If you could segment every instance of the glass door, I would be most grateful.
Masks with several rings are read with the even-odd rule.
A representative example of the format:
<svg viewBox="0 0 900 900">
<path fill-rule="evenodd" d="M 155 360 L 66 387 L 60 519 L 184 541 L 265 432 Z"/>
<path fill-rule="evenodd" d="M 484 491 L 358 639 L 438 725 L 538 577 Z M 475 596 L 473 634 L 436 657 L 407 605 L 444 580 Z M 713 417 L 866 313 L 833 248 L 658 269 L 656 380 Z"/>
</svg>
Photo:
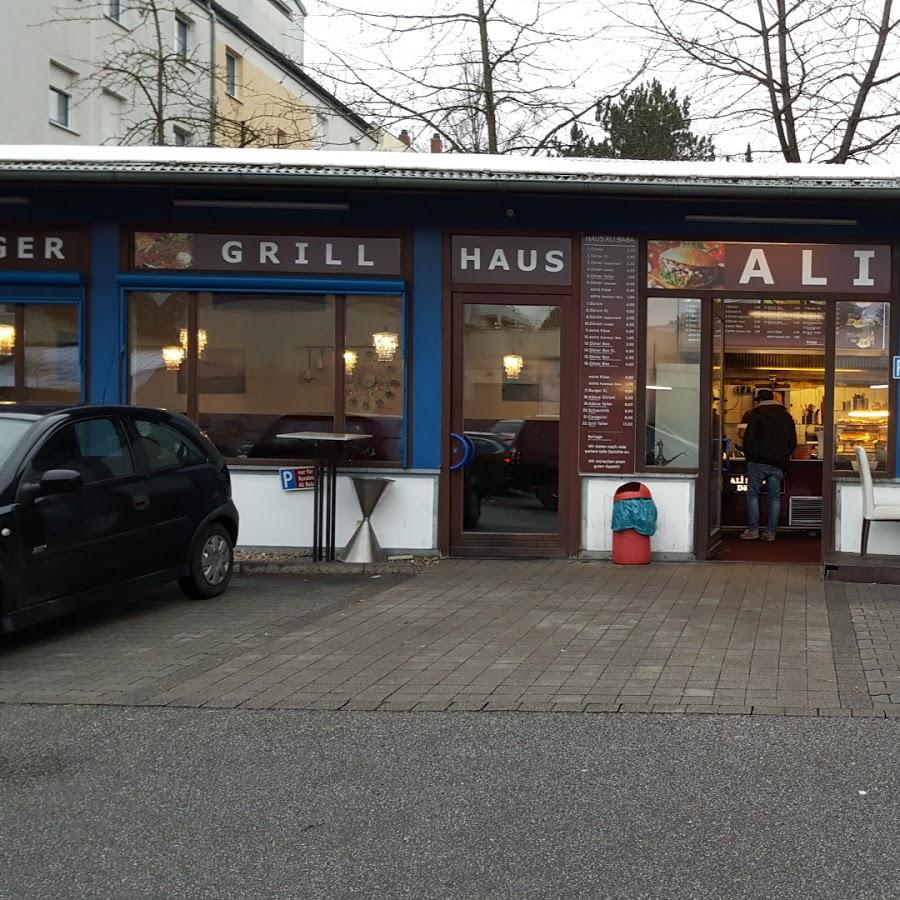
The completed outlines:
<svg viewBox="0 0 900 900">
<path fill-rule="evenodd" d="M 722 300 L 717 299 L 713 301 L 711 331 L 712 344 L 710 358 L 711 371 L 709 400 L 710 416 L 710 440 L 708 444 L 710 456 L 709 502 L 708 539 L 711 552 L 721 540 L 722 526 L 722 506 L 724 483 L 725 448 L 724 435 L 725 389 L 724 378 L 725 328 L 724 305 Z"/>
<path fill-rule="evenodd" d="M 565 555 L 565 523 L 570 504 L 565 487 L 569 469 L 564 460 L 567 414 L 564 401 L 563 308 L 558 299 L 527 296 L 477 298 L 458 294 L 454 299 L 454 316 L 451 436 L 451 552 L 474 555 Z"/>
<path fill-rule="evenodd" d="M 725 475 L 725 425 L 724 421 L 725 403 L 725 317 L 723 300 L 709 299 L 704 301 L 701 347 L 701 397 L 699 474 L 696 491 L 696 510 L 695 541 L 698 559 L 713 557 L 722 537 L 723 494 Z"/>
</svg>

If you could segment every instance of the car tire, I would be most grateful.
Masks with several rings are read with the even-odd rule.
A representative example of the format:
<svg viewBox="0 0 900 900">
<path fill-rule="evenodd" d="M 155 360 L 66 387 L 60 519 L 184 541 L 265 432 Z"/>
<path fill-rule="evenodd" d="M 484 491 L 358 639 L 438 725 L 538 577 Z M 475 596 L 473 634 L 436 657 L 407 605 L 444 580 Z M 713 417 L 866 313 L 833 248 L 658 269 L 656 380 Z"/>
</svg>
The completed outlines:
<svg viewBox="0 0 900 900">
<path fill-rule="evenodd" d="M 544 487 L 535 490 L 535 496 L 544 508 L 550 510 L 557 510 L 559 497 L 557 490 Z"/>
<path fill-rule="evenodd" d="M 212 524 L 205 527 L 198 536 L 193 545 L 189 562 L 189 574 L 179 579 L 179 587 L 191 599 L 208 599 L 218 596 L 224 592 L 231 578 L 233 567 L 233 541 L 227 530 L 221 524 Z"/>
<path fill-rule="evenodd" d="M 471 486 L 466 492 L 464 499 L 463 524 L 464 528 L 469 529 L 473 529 L 477 527 L 481 513 L 481 501 L 478 490 Z"/>
</svg>

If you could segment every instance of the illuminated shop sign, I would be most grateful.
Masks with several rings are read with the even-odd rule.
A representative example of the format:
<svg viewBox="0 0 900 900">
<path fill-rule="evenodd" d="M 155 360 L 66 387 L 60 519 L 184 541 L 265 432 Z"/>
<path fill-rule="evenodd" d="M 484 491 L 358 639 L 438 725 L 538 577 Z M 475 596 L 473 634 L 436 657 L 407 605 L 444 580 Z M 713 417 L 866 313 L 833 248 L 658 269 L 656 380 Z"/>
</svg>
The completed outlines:
<svg viewBox="0 0 900 900">
<path fill-rule="evenodd" d="M 697 241 L 670 241 L 654 240 L 648 242 L 648 287 L 655 289 L 702 290 L 737 292 L 744 291 L 769 291 L 811 293 L 818 295 L 839 294 L 890 294 L 891 258 L 889 245 L 737 243 Z"/>
<path fill-rule="evenodd" d="M 76 269 L 81 267 L 82 247 L 79 233 L 74 231 L 4 231 L 0 230 L 0 270 L 21 269 Z"/>
<path fill-rule="evenodd" d="M 221 271 L 338 275 L 402 275 L 402 241 L 398 238 L 371 238 L 304 236 L 280 236 L 184 233 L 138 232 L 134 236 L 134 268 L 141 269 Z"/>
</svg>

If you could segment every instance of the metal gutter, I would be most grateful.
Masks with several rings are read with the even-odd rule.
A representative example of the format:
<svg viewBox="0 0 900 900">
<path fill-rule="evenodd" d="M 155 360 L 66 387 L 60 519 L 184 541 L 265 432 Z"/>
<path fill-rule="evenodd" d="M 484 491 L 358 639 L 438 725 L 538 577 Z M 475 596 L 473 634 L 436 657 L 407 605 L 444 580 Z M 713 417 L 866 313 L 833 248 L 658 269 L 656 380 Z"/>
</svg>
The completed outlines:
<svg viewBox="0 0 900 900">
<path fill-rule="evenodd" d="M 707 180 L 692 181 L 659 179 L 647 182 L 635 176 L 629 179 L 591 180 L 568 176 L 545 179 L 533 176 L 486 174 L 478 178 L 413 174 L 307 173 L 302 170 L 269 172 L 264 171 L 202 170 L 185 171 L 174 168 L 80 168 L 71 164 L 64 169 L 4 162 L 0 159 L 0 182 L 80 183 L 177 185 L 229 184 L 235 186 L 386 190 L 496 193 L 513 190 L 517 193 L 542 193 L 623 196 L 713 197 L 718 198 L 744 195 L 756 198 L 805 199 L 900 199 L 900 181 L 880 179 L 870 186 L 863 179 L 849 184 L 838 182 L 811 184 L 770 181 L 735 181 L 725 184 Z"/>
</svg>

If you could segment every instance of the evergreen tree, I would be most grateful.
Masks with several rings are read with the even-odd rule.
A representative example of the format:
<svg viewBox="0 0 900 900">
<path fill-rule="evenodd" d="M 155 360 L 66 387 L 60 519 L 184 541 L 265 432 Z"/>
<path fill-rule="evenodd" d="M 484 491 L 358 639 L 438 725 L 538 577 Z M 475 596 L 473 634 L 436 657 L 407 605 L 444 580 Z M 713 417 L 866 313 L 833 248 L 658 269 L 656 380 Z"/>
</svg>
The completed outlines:
<svg viewBox="0 0 900 900">
<path fill-rule="evenodd" d="M 555 147 L 560 156 L 592 156 L 606 158 L 657 160 L 711 160 L 716 157 L 712 138 L 695 135 L 691 130 L 690 99 L 679 99 L 674 88 L 664 91 L 660 82 L 655 79 L 623 94 L 619 99 L 610 102 L 598 110 L 597 117 L 606 133 L 606 138 L 598 143 L 591 138 L 576 124 L 572 127 L 570 144 Z"/>
</svg>

